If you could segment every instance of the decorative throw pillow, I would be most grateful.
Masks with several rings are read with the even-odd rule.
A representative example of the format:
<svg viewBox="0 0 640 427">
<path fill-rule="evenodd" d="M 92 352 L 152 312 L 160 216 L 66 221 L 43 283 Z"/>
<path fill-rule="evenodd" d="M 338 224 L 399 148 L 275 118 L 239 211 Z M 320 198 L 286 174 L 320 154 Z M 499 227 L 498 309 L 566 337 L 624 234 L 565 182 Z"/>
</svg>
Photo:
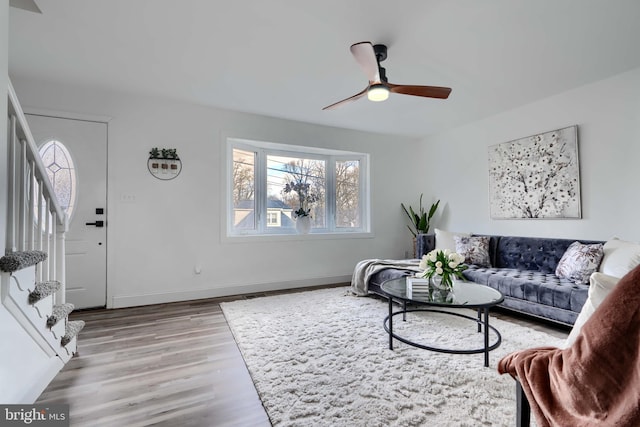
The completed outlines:
<svg viewBox="0 0 640 427">
<path fill-rule="evenodd" d="M 565 278 L 571 280 L 577 284 L 587 284 L 592 273 L 596 271 L 603 257 L 603 244 L 583 244 L 577 241 L 569 246 L 558 263 L 556 270 L 556 276 L 560 278 Z"/>
<path fill-rule="evenodd" d="M 601 264 L 599 268 L 599 272 L 608 275 L 621 278 L 638 265 L 640 264 L 640 244 L 617 239 L 608 240 L 604 245 L 604 256 Z"/>
<path fill-rule="evenodd" d="M 454 236 L 456 252 L 465 257 L 465 263 L 485 267 L 491 267 L 489 253 L 489 244 L 490 238 L 487 236 L 472 236 L 468 237 Z"/>
<path fill-rule="evenodd" d="M 435 228 L 435 249 L 439 249 L 441 250 L 448 249 L 451 251 L 456 251 L 456 243 L 454 239 L 455 236 L 465 237 L 469 237 L 472 235 L 469 233 L 465 233 L 451 232 Z"/>
</svg>

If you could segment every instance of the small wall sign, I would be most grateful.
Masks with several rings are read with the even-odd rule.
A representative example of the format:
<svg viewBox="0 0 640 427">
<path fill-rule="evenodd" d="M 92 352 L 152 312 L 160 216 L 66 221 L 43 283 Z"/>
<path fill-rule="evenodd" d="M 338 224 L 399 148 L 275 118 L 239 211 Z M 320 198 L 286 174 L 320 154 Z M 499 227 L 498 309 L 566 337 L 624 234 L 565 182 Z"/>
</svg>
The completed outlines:
<svg viewBox="0 0 640 427">
<path fill-rule="evenodd" d="M 149 153 L 148 164 L 148 168 L 151 174 L 155 177 L 162 180 L 168 180 L 176 178 L 180 174 L 182 167 L 182 163 L 175 148 L 169 149 L 153 147 Z"/>
</svg>

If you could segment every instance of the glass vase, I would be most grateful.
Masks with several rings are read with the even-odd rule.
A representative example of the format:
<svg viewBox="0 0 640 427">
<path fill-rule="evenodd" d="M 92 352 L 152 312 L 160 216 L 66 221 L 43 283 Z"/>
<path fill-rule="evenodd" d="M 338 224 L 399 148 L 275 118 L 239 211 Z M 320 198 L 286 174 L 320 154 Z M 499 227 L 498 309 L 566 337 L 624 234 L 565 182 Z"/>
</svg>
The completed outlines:
<svg viewBox="0 0 640 427">
<path fill-rule="evenodd" d="M 310 217 L 305 215 L 306 216 L 298 216 L 295 220 L 295 224 L 296 230 L 298 234 L 307 234 L 310 232 L 311 228 L 311 219 Z"/>
<path fill-rule="evenodd" d="M 432 302 L 443 303 L 452 303 L 454 300 L 453 288 L 455 283 L 455 277 L 451 275 L 445 276 L 437 275 L 433 275 L 430 279 L 430 298 Z"/>
<path fill-rule="evenodd" d="M 455 276 L 451 275 L 443 275 L 445 276 L 434 274 L 430 279 L 431 283 L 435 289 L 449 291 L 449 292 L 453 291 L 455 280 Z"/>
</svg>

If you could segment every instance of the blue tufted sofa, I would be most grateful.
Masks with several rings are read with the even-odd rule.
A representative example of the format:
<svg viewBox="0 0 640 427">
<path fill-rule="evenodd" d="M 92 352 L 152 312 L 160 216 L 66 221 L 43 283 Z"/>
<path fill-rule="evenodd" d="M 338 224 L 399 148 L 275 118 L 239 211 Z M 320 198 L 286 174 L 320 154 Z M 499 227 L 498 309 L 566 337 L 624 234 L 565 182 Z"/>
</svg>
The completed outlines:
<svg viewBox="0 0 640 427">
<path fill-rule="evenodd" d="M 578 285 L 569 280 L 556 277 L 555 273 L 556 267 L 566 250 L 577 239 L 535 238 L 491 235 L 489 246 L 491 268 L 472 266 L 463 273 L 468 280 L 495 288 L 504 295 L 504 301 L 501 306 L 508 309 L 567 325 L 573 325 L 581 310 L 588 296 L 588 285 Z M 369 281 L 369 292 L 381 294 L 380 285 L 387 280 L 409 274 L 400 270 L 388 269 L 375 274 Z M 435 248 L 435 236 L 431 234 L 417 236 L 416 248 L 419 257 Z M 605 243 L 601 241 L 578 240 L 584 244 Z"/>
</svg>

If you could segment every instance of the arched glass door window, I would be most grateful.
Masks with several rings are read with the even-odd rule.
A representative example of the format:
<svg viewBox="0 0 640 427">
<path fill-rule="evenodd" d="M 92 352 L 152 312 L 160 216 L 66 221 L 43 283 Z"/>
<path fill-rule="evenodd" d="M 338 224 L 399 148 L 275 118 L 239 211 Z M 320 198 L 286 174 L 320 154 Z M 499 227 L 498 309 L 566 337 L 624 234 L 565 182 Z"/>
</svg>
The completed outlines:
<svg viewBox="0 0 640 427">
<path fill-rule="evenodd" d="M 39 152 L 49 179 L 57 198 L 58 202 L 67 214 L 68 218 L 72 217 L 73 212 L 76 202 L 77 176 L 72 157 L 67 147 L 61 142 L 57 140 L 50 140 L 40 147 Z"/>
</svg>

